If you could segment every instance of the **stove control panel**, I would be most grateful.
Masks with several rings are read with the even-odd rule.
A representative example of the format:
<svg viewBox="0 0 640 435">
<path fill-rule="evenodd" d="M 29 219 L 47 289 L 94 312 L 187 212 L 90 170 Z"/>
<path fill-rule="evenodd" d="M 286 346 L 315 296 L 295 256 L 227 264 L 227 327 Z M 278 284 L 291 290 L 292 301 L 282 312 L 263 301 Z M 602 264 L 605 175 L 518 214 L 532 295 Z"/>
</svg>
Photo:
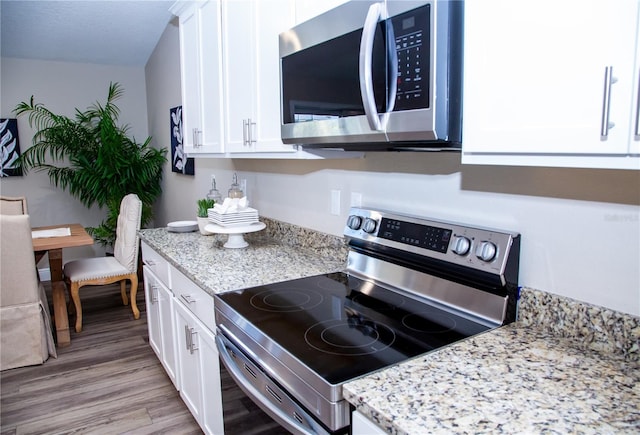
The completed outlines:
<svg viewBox="0 0 640 435">
<path fill-rule="evenodd" d="M 495 229 L 468 226 L 464 224 L 434 220 L 420 217 L 397 214 L 389 211 L 359 208 L 353 207 L 350 212 L 344 234 L 347 239 L 358 239 L 379 245 L 393 248 L 496 274 L 503 274 L 514 239 L 519 238 L 519 234 Z"/>
</svg>

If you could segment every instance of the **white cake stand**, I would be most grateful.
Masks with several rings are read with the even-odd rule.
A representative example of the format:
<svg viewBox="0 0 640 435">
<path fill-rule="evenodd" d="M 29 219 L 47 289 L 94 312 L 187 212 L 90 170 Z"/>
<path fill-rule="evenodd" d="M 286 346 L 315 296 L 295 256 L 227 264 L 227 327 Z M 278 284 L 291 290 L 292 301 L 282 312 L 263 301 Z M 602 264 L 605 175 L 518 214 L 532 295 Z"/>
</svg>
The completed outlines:
<svg viewBox="0 0 640 435">
<path fill-rule="evenodd" d="M 210 223 L 205 226 L 205 230 L 213 233 L 222 234 L 228 234 L 228 240 L 223 246 L 226 248 L 234 248 L 234 249 L 247 247 L 248 243 L 244 239 L 243 235 L 247 233 L 257 232 L 265 228 L 266 224 L 262 222 L 257 222 L 247 225 L 225 227 Z"/>
</svg>

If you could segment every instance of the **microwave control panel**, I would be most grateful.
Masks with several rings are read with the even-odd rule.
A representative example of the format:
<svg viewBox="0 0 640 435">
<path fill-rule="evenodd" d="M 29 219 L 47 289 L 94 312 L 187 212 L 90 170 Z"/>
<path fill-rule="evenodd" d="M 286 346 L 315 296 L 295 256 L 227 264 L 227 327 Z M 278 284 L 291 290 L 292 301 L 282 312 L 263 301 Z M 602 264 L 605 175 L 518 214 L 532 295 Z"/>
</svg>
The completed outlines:
<svg viewBox="0 0 640 435">
<path fill-rule="evenodd" d="M 397 96 L 394 110 L 407 110 L 423 108 L 429 108 L 429 67 L 430 27 L 431 5 L 427 4 L 421 7 L 391 18 L 395 38 L 398 66 Z"/>
</svg>

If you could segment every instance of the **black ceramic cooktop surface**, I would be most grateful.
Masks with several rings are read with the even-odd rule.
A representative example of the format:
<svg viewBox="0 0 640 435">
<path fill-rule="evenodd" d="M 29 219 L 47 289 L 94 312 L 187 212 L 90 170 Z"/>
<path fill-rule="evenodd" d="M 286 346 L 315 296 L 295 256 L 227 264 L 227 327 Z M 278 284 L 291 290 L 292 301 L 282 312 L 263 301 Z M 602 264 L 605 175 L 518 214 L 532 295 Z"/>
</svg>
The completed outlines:
<svg viewBox="0 0 640 435">
<path fill-rule="evenodd" d="M 343 273 L 332 273 L 246 289 L 217 295 L 227 304 L 255 326 L 332 385 L 338 384 L 490 329 L 486 326 L 426 303 Z"/>
</svg>

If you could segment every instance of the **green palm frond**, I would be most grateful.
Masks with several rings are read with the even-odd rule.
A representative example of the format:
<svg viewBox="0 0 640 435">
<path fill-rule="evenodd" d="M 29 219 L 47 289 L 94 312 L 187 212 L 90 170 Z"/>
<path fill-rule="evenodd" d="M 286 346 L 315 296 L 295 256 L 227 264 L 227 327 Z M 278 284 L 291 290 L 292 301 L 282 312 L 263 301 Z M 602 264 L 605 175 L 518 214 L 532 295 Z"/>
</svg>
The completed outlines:
<svg viewBox="0 0 640 435">
<path fill-rule="evenodd" d="M 107 208 L 107 216 L 99 227 L 87 229 L 95 240 L 104 245 L 111 245 L 115 240 L 115 229 L 121 200 L 127 193 L 136 193 L 143 203 L 142 226 L 152 219 L 152 205 L 161 192 L 162 169 L 166 161 L 166 149 L 159 150 L 152 147 L 150 136 L 140 145 L 128 136 L 128 126 L 118 125 L 120 110 L 115 103 L 125 92 L 118 83 L 110 83 L 105 104 L 96 102 L 84 111 L 75 108 L 75 119 L 53 113 L 40 103 L 35 103 L 33 95 L 29 101 L 19 103 L 13 111 L 18 116 L 27 115 L 30 126 L 37 130 L 33 138 L 33 145 L 25 150 L 18 160 L 18 165 L 25 175 L 29 170 L 46 171 L 52 185 L 67 191 L 89 209 L 94 206 Z"/>
</svg>

